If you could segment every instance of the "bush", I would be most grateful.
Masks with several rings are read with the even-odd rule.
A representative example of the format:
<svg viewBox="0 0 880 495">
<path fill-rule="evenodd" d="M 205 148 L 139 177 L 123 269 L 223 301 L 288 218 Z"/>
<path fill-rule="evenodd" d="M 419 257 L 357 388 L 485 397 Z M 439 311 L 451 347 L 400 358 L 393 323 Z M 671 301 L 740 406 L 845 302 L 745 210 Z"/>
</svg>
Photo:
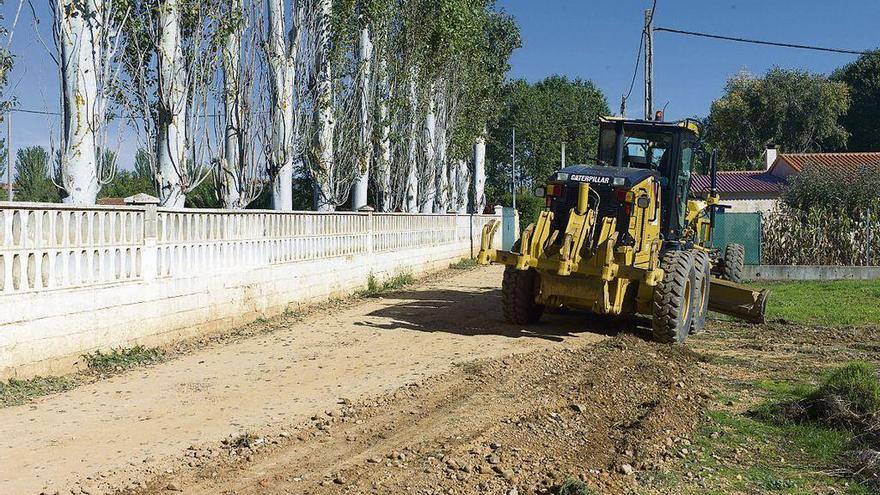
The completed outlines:
<svg viewBox="0 0 880 495">
<path fill-rule="evenodd" d="M 877 414 L 880 410 L 880 381 L 876 367 L 869 363 L 860 361 L 856 361 L 848 364 L 831 372 L 818 389 L 809 398 L 813 400 L 820 400 L 827 403 L 835 401 L 840 401 L 849 406 L 852 412 L 860 416 Z"/>
<path fill-rule="evenodd" d="M 572 478 L 565 481 L 560 487 L 558 491 L 558 495 L 591 495 L 594 493 L 586 484 L 579 480 Z"/>
<path fill-rule="evenodd" d="M 800 173 L 789 177 L 782 198 L 788 206 L 802 210 L 807 210 L 819 207 L 832 208 L 856 219 L 861 211 L 880 208 L 880 163 L 872 165 L 864 166 L 855 171 L 839 168 L 807 164 Z"/>
</svg>

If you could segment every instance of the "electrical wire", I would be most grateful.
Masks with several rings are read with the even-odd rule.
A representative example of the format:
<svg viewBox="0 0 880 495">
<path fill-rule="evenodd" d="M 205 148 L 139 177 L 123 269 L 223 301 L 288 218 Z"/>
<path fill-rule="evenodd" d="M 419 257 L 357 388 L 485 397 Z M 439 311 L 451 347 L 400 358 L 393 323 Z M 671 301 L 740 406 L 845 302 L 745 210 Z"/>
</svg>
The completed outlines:
<svg viewBox="0 0 880 495">
<path fill-rule="evenodd" d="M 775 42 L 728 36 L 706 33 L 682 30 L 670 28 L 656 27 L 653 32 L 663 32 L 728 41 L 761 45 L 800 49 L 817 51 L 859 55 L 865 55 L 871 53 L 867 51 L 832 48 L 790 43 Z"/>
</svg>

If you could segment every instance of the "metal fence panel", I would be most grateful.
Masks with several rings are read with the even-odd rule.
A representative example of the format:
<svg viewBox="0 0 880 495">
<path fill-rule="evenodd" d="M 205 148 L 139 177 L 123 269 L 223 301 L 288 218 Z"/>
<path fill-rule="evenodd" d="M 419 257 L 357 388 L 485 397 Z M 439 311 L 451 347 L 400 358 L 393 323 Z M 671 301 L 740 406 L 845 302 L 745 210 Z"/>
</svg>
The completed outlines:
<svg viewBox="0 0 880 495">
<path fill-rule="evenodd" d="M 745 248 L 745 264 L 756 265 L 761 263 L 761 225 L 762 217 L 761 213 L 725 213 L 719 212 L 716 216 L 716 221 L 712 241 L 713 246 L 723 250 L 726 245 L 732 243 L 742 244 Z"/>
</svg>

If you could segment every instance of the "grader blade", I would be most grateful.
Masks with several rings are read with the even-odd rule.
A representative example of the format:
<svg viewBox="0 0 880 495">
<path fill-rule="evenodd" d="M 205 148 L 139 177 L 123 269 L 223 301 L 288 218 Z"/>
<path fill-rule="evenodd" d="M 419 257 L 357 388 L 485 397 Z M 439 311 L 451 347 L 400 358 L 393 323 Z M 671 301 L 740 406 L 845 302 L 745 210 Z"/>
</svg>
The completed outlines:
<svg viewBox="0 0 880 495">
<path fill-rule="evenodd" d="M 768 289 L 757 291 L 745 286 L 713 277 L 711 280 L 709 296 L 709 309 L 724 314 L 740 318 L 753 323 L 764 323 L 766 307 L 770 293 Z"/>
</svg>

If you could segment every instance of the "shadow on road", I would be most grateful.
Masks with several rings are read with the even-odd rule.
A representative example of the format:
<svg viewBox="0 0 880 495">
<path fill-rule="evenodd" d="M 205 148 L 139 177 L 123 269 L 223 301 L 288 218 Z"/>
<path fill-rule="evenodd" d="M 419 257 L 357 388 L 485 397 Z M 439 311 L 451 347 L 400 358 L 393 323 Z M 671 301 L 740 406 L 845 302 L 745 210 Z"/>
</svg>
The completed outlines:
<svg viewBox="0 0 880 495">
<path fill-rule="evenodd" d="M 586 332 L 604 335 L 613 335 L 622 332 L 644 335 L 644 326 L 651 323 L 638 318 L 603 317 L 585 312 L 568 311 L 563 314 L 551 314 L 546 312 L 539 323 L 527 326 L 511 325 L 504 320 L 501 302 L 501 291 L 496 286 L 468 290 L 442 289 L 407 291 L 396 293 L 390 297 L 404 301 L 370 312 L 366 316 L 387 319 L 391 322 L 360 321 L 357 325 L 388 330 L 404 329 L 428 332 L 444 332 L 467 336 L 496 335 L 513 338 L 538 338 L 557 341 Z"/>
</svg>

